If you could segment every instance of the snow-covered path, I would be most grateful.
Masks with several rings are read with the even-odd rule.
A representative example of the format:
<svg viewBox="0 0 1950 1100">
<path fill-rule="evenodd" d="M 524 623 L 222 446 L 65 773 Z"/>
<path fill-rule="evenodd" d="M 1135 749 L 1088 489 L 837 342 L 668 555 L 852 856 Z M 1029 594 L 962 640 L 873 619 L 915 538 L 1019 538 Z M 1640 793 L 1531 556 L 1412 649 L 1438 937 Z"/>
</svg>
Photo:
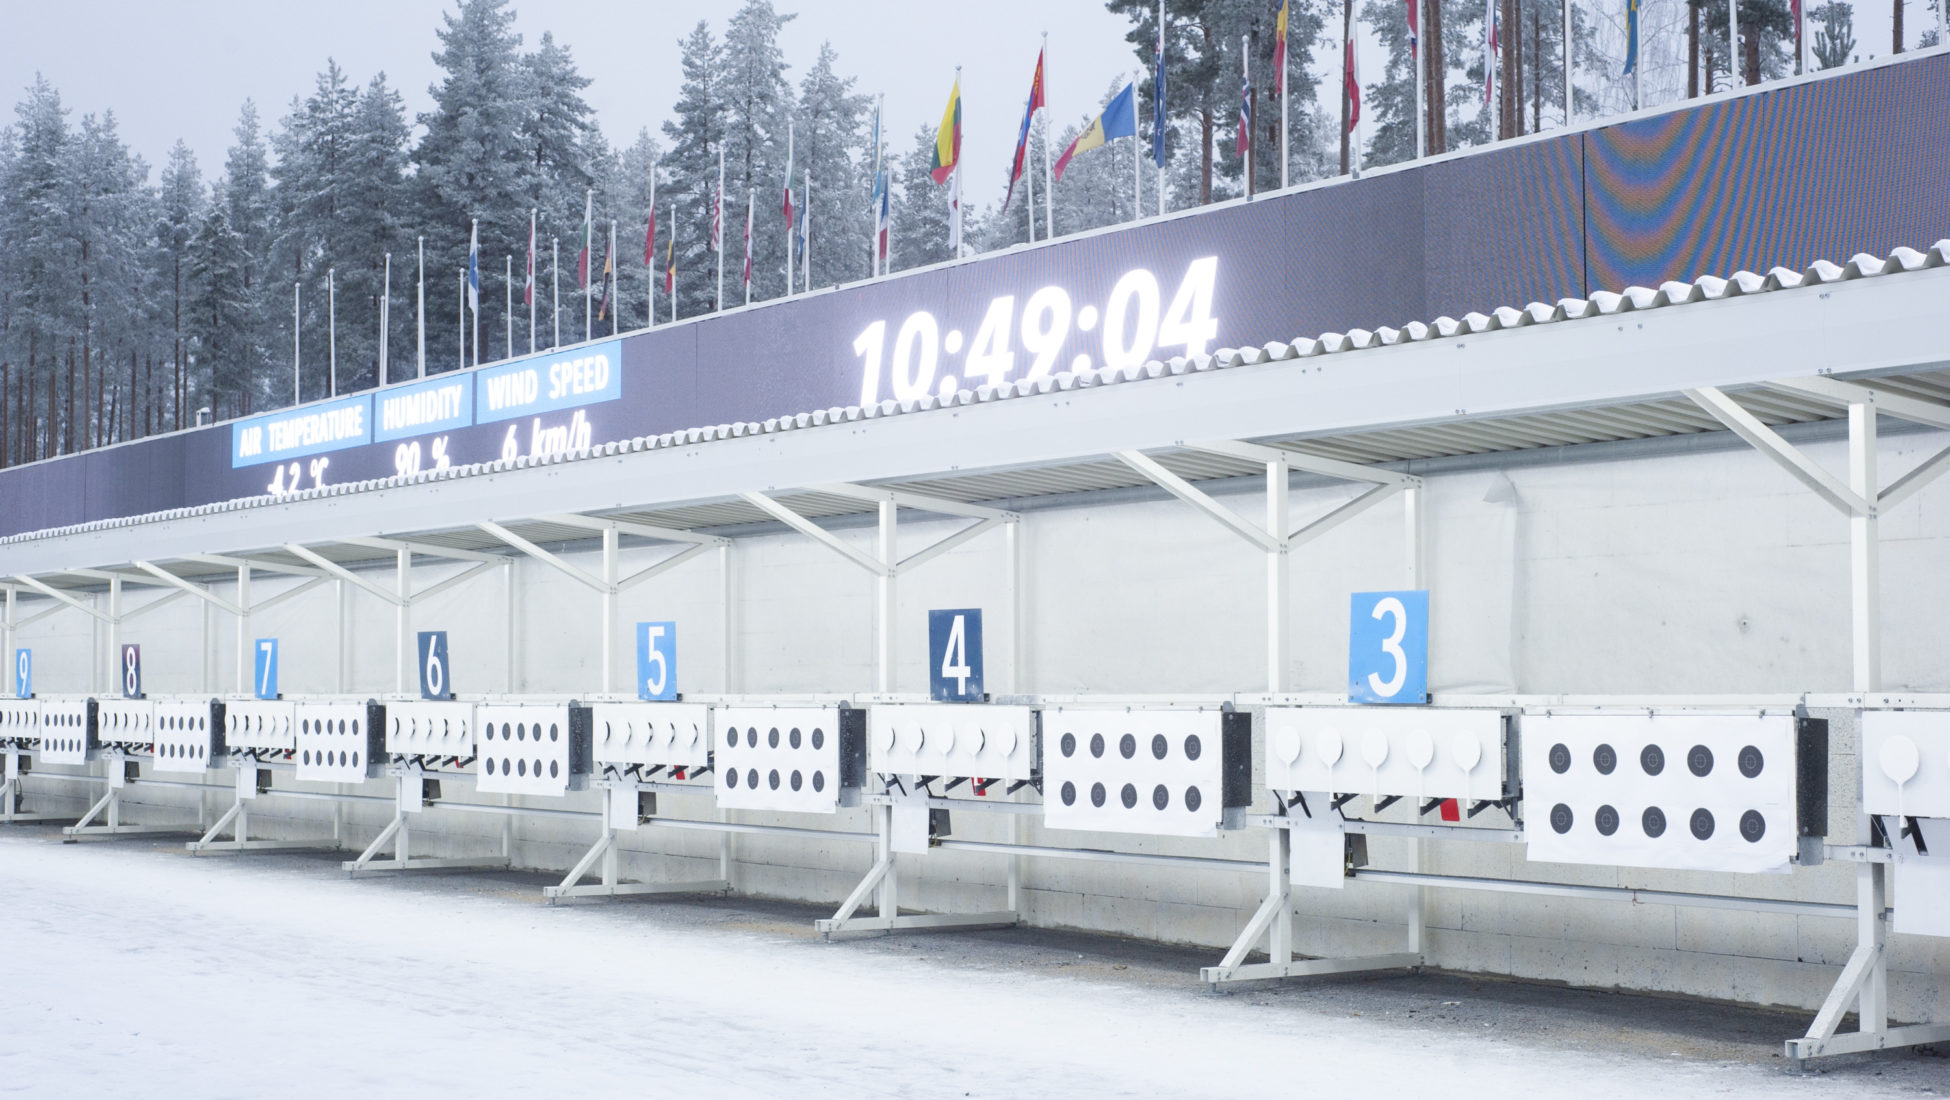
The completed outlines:
<svg viewBox="0 0 1950 1100">
<path fill-rule="evenodd" d="M 1433 1022 L 1381 1020 L 1249 997 L 1210 997 L 1193 981 L 1148 980 L 1107 964 L 1098 975 L 943 961 L 922 938 L 900 948 L 823 942 L 736 909 L 636 902 L 544 908 L 531 882 L 483 876 L 348 881 L 321 857 L 190 858 L 159 845 L 60 845 L 33 834 L 0 835 L 0 1092 L 42 1096 L 488 1095 L 695 1096 L 1089 1096 L 1418 1095 L 1492 1085 L 1499 1095 L 1799 1097 L 1915 1094 L 1935 1073 L 1904 1070 L 1901 1084 L 1865 1067 L 1820 1078 L 1787 1078 L 1773 1065 L 1570 1050 Z"/>
</svg>

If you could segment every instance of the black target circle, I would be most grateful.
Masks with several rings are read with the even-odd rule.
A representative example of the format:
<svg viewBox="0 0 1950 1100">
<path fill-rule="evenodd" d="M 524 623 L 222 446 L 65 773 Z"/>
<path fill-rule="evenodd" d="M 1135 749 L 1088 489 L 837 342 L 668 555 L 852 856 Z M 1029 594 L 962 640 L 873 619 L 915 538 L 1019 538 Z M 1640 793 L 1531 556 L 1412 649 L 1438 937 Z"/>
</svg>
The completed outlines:
<svg viewBox="0 0 1950 1100">
<path fill-rule="evenodd" d="M 1667 827 L 1666 816 L 1658 806 L 1646 808 L 1642 815 L 1641 822 L 1644 833 L 1651 838 L 1657 838 L 1663 835 Z"/>
<path fill-rule="evenodd" d="M 1066 732 L 1062 736 L 1060 742 L 1060 750 L 1063 757 L 1068 758 L 1074 756 L 1076 749 L 1076 739 L 1074 734 Z"/>
<path fill-rule="evenodd" d="M 1183 799 L 1186 809 L 1191 812 L 1197 812 L 1202 804 L 1202 794 L 1198 786 L 1191 786 L 1186 789 Z"/>
<path fill-rule="evenodd" d="M 1620 817 L 1617 810 L 1612 806 L 1607 804 L 1599 807 L 1594 816 L 1594 825 L 1600 834 L 1607 837 L 1614 835 L 1620 826 Z"/>
<path fill-rule="evenodd" d="M 1608 744 L 1600 744 L 1593 752 L 1593 763 L 1596 770 L 1603 775 L 1610 775 L 1615 771 L 1618 761 L 1617 754 L 1614 748 Z"/>
<path fill-rule="evenodd" d="M 1715 821 L 1711 812 L 1704 808 L 1698 808 L 1692 813 L 1689 824 L 1691 831 L 1695 838 L 1702 841 L 1710 839 L 1715 831 Z"/>
<path fill-rule="evenodd" d="M 1744 812 L 1739 821 L 1739 830 L 1742 837 L 1750 843 L 1757 843 L 1764 837 L 1766 830 L 1766 822 L 1764 816 L 1757 811 L 1751 809 Z"/>
<path fill-rule="evenodd" d="M 1065 781 L 1060 789 L 1060 797 L 1064 806 L 1071 806 L 1075 804 L 1077 792 L 1073 782 Z"/>
<path fill-rule="evenodd" d="M 1098 734 L 1093 734 L 1089 743 L 1089 749 L 1093 758 L 1101 758 L 1105 750 L 1105 739 L 1100 733 Z"/>
<path fill-rule="evenodd" d="M 1132 734 L 1126 733 L 1119 739 L 1119 753 L 1126 760 L 1134 758 L 1136 751 L 1136 739 Z"/>
<path fill-rule="evenodd" d="M 1133 809 L 1137 803 L 1138 798 L 1137 791 L 1134 785 L 1130 783 L 1125 783 L 1120 790 L 1120 800 L 1125 809 Z"/>
<path fill-rule="evenodd" d="M 1169 752 L 1169 743 L 1167 738 L 1160 733 L 1152 737 L 1150 744 L 1150 749 L 1154 759 L 1163 760 Z"/>
<path fill-rule="evenodd" d="M 1187 760 L 1194 761 L 1199 760 L 1202 750 L 1202 744 L 1200 738 L 1194 734 L 1186 737 L 1184 744 L 1184 750 Z"/>
<path fill-rule="evenodd" d="M 1166 786 L 1158 784 L 1152 793 L 1152 802 L 1155 809 L 1161 811 L 1167 809 L 1169 804 L 1169 792 Z"/>
<path fill-rule="evenodd" d="M 1661 748 L 1656 745 L 1648 745 L 1641 751 L 1640 761 L 1643 771 L 1650 776 L 1656 776 L 1661 774 L 1665 766 L 1665 757 Z"/>
<path fill-rule="evenodd" d="M 1740 750 L 1737 757 L 1737 765 L 1740 772 L 1743 776 L 1750 779 L 1755 778 L 1761 773 L 1764 767 L 1764 756 L 1757 746 L 1747 745 Z"/>
<path fill-rule="evenodd" d="M 1688 769 L 1694 776 L 1704 778 L 1712 772 L 1714 759 L 1711 749 L 1704 745 L 1695 745 L 1688 751 L 1686 759 Z"/>
<path fill-rule="evenodd" d="M 1569 770 L 1572 760 L 1570 751 L 1564 743 L 1558 743 L 1551 747 L 1548 754 L 1549 767 L 1557 774 L 1564 774 Z"/>
<path fill-rule="evenodd" d="M 1107 798 L 1107 792 L 1103 783 L 1097 782 L 1092 785 L 1090 796 L 1092 806 L 1096 808 L 1103 808 Z"/>
<path fill-rule="evenodd" d="M 1568 833 L 1574 824 L 1574 814 L 1570 807 L 1563 803 L 1558 803 L 1551 808 L 1549 815 L 1550 825 L 1555 832 L 1561 835 Z"/>
</svg>

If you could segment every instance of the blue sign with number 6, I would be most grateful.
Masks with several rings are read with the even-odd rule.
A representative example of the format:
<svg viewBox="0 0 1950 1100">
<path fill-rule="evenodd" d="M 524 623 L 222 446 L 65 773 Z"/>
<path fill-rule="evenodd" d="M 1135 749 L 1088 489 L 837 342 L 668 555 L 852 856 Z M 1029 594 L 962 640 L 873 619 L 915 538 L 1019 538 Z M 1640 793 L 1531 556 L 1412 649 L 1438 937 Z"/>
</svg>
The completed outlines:
<svg viewBox="0 0 1950 1100">
<path fill-rule="evenodd" d="M 1383 704 L 1418 704 L 1427 702 L 1428 594 L 1426 590 L 1354 593 L 1351 602 L 1348 695 L 1351 702 Z"/>
<path fill-rule="evenodd" d="M 672 701 L 678 699 L 676 675 L 675 621 L 637 623 L 637 692 L 639 699 L 647 701 Z"/>
<path fill-rule="evenodd" d="M 419 675 L 421 698 L 432 700 L 444 700 L 453 698 L 449 663 L 447 632 L 443 631 L 418 632 Z"/>
<path fill-rule="evenodd" d="M 16 649 L 14 664 L 15 696 L 23 699 L 32 697 L 32 665 L 31 650 L 26 648 Z"/>
<path fill-rule="evenodd" d="M 929 611 L 929 645 L 930 699 L 941 702 L 981 702 L 984 698 L 981 610 L 977 609 L 945 609 Z"/>
<path fill-rule="evenodd" d="M 279 697 L 278 676 L 278 640 L 274 638 L 260 638 L 255 641 L 255 667 L 254 690 L 255 697 L 262 700 L 274 700 Z"/>
</svg>

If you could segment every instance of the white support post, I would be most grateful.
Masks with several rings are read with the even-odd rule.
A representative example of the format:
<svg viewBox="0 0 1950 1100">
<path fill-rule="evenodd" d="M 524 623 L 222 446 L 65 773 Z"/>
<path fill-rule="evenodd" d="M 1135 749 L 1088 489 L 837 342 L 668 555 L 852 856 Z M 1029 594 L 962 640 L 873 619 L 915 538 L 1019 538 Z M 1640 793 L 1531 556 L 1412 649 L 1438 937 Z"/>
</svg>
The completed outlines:
<svg viewBox="0 0 1950 1100">
<path fill-rule="evenodd" d="M 893 569 L 885 569 L 876 576 L 876 691 L 885 694 L 894 691 L 896 574 Z M 889 566 L 897 561 L 897 505 L 891 500 L 881 500 L 878 505 L 878 555 L 881 562 Z M 893 890 L 893 873 L 890 869 L 884 891 Z M 893 915 L 883 908 L 882 916 Z"/>
<path fill-rule="evenodd" d="M 1878 520 L 1874 503 L 1878 495 L 1876 405 L 1858 402 L 1848 405 L 1850 489 L 1859 500 L 1868 503 L 1866 508 L 1857 508 L 1850 517 L 1853 689 L 1862 692 L 1874 691 L 1879 687 L 1880 635 Z"/>
<path fill-rule="evenodd" d="M 122 619 L 122 580 L 114 576 L 109 583 L 107 628 L 106 665 L 110 671 L 110 680 L 119 681 L 120 656 L 120 631 Z M 104 690 L 105 685 L 97 683 L 97 691 Z M 121 694 L 118 690 L 112 694 Z"/>
<path fill-rule="evenodd" d="M 345 580 L 334 578 L 335 633 L 335 690 L 342 694 L 349 690 L 348 671 L 348 639 L 347 621 L 350 614 Z"/>
<path fill-rule="evenodd" d="M 1424 488 L 1420 483 L 1403 489 L 1404 505 L 1404 579 L 1406 590 L 1421 590 L 1427 585 L 1424 555 Z M 1421 956 L 1426 953 L 1426 924 L 1428 904 L 1427 886 L 1416 885 L 1413 891 L 1407 927 L 1407 952 Z M 1427 840 L 1417 836 L 1411 841 L 1413 866 L 1417 872 L 1427 871 Z"/>
<path fill-rule="evenodd" d="M 516 663 L 516 609 L 514 572 L 515 560 L 510 558 L 503 565 L 504 595 L 504 676 L 505 690 L 511 694 L 516 691 L 515 667 Z"/>
<path fill-rule="evenodd" d="M 729 540 L 719 545 L 719 570 L 721 621 L 721 667 L 723 671 L 722 691 L 729 695 L 736 690 L 734 594 L 732 550 L 733 545 Z M 728 878 L 728 867 L 722 876 Z"/>
<path fill-rule="evenodd" d="M 395 692 L 403 694 L 414 677 L 408 672 L 416 656 L 410 633 L 412 629 L 410 573 L 412 550 L 402 547 L 396 551 L 396 588 L 397 592 L 395 642 L 396 653 L 395 668 Z"/>
<path fill-rule="evenodd" d="M 1277 537 L 1276 544 L 1266 550 L 1267 584 L 1267 692 L 1276 693 L 1284 691 L 1284 675 L 1289 647 L 1289 539 Z M 1283 456 L 1266 462 L 1266 530 L 1282 537 L 1290 526 L 1289 466 Z"/>
<path fill-rule="evenodd" d="M 603 593 L 601 658 L 603 663 L 600 680 L 605 695 L 614 691 L 615 653 L 619 606 L 618 573 L 619 565 L 619 534 L 612 525 L 602 530 L 602 562 L 604 589 Z"/>
<path fill-rule="evenodd" d="M 1009 686 L 1011 693 L 1025 693 L 1028 689 L 1028 678 L 1025 672 L 1025 625 L 1023 621 L 1024 602 L 1022 587 L 1022 521 L 1016 518 L 1005 525 L 1010 632 L 1009 637 L 1010 669 Z M 1017 865 L 1012 859 L 1012 869 Z"/>
<path fill-rule="evenodd" d="M 6 685 L 7 693 L 12 694 L 17 688 L 14 671 L 17 612 L 17 592 L 14 586 L 7 584 L 4 588 L 4 620 L 0 620 L 0 655 L 7 661 Z"/>
<path fill-rule="evenodd" d="M 252 648 L 249 636 L 251 625 L 251 594 L 250 590 L 251 572 L 249 564 L 240 564 L 237 569 L 237 584 L 235 625 L 236 665 L 236 691 L 240 694 L 250 694 L 253 682 L 251 664 Z"/>
</svg>

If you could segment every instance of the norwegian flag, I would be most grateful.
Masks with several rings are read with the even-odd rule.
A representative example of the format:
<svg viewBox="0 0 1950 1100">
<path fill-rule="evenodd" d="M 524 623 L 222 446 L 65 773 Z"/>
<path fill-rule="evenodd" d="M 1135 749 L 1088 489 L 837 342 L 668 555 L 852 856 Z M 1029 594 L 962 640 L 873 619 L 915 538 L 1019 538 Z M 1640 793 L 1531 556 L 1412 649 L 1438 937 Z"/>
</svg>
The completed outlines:
<svg viewBox="0 0 1950 1100">
<path fill-rule="evenodd" d="M 524 304 L 531 306 L 534 302 L 536 258 L 536 211 L 531 208 L 531 225 L 527 251 L 526 274 L 524 285 Z"/>
<path fill-rule="evenodd" d="M 1406 16 L 1409 35 L 1409 43 L 1411 59 L 1417 56 L 1419 47 L 1419 8 L 1420 0 L 1406 0 Z"/>
<path fill-rule="evenodd" d="M 1252 90 L 1249 77 L 1242 77 L 1240 110 L 1236 143 L 1236 153 L 1242 157 L 1246 155 L 1251 145 L 1252 111 Z"/>
</svg>

